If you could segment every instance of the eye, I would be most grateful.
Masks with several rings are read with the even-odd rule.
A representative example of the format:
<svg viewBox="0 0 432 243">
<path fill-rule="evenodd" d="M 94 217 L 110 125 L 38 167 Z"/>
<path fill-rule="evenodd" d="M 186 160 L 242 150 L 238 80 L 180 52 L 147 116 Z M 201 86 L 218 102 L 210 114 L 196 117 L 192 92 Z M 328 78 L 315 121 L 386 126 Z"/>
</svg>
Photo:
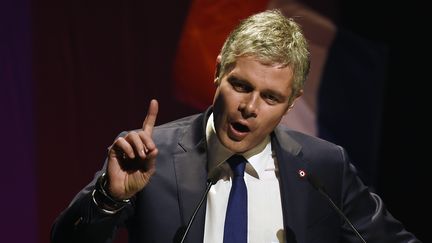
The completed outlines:
<svg viewBox="0 0 432 243">
<path fill-rule="evenodd" d="M 231 85 L 233 86 L 233 87 L 236 91 L 241 92 L 247 92 L 247 87 L 243 84 L 239 83 L 235 83 Z"/>
<path fill-rule="evenodd" d="M 271 105 L 276 104 L 280 102 L 280 99 L 274 95 L 270 94 L 264 94 L 263 97 L 266 102 Z"/>
<path fill-rule="evenodd" d="M 252 87 L 246 83 L 242 81 L 235 78 L 229 78 L 228 80 L 231 85 L 235 91 L 244 93 L 246 92 L 250 92 L 252 89 Z"/>
</svg>

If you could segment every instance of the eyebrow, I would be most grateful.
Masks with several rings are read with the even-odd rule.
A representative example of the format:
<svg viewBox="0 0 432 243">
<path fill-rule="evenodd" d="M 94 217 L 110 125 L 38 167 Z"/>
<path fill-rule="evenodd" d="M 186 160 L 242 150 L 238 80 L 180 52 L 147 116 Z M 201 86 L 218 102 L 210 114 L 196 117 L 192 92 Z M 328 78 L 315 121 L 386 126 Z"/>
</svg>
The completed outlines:
<svg viewBox="0 0 432 243">
<path fill-rule="evenodd" d="M 286 97 L 285 95 L 278 91 L 276 90 L 266 89 L 261 93 L 270 94 L 276 97 L 280 102 L 284 102 L 285 100 L 289 98 L 290 97 Z"/>
<path fill-rule="evenodd" d="M 289 99 L 290 95 L 289 94 L 287 98 L 286 96 L 277 90 L 271 89 L 264 89 L 259 93 L 270 94 L 276 97 L 282 102 L 283 102 L 288 99 Z M 232 73 L 228 75 L 227 79 L 229 82 L 233 81 L 243 83 L 241 84 L 245 84 L 254 89 L 255 89 L 255 85 L 252 84 L 246 79 L 239 78 L 235 73 Z"/>
</svg>

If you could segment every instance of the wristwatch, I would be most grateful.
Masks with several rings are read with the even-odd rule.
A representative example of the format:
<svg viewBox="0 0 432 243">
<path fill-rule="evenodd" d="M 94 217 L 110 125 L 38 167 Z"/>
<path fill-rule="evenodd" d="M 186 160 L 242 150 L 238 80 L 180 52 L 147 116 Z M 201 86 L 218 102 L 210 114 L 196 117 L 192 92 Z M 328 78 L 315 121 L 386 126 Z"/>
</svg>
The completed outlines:
<svg viewBox="0 0 432 243">
<path fill-rule="evenodd" d="M 126 199 L 122 200 L 116 199 L 107 193 L 106 187 L 107 183 L 107 177 L 105 171 L 97 180 L 95 187 L 92 193 L 92 197 L 93 201 L 98 208 L 99 209 L 104 213 L 112 215 L 113 214 L 115 214 L 125 207 L 126 205 L 130 203 L 130 199 Z"/>
</svg>

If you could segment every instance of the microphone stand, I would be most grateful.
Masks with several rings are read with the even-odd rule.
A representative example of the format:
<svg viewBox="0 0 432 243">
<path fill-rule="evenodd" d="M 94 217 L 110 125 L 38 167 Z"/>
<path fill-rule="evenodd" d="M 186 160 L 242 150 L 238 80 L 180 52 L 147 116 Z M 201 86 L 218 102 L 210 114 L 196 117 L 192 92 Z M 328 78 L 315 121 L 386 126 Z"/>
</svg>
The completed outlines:
<svg viewBox="0 0 432 243">
<path fill-rule="evenodd" d="M 326 191 L 324 187 L 318 179 L 309 174 L 307 177 L 308 180 L 316 190 L 322 194 L 329 202 L 331 205 L 335 210 L 348 224 L 362 243 L 367 243 L 352 223 L 338 207 L 331 198 Z"/>
<path fill-rule="evenodd" d="M 197 213 L 201 207 L 206 198 L 211 186 L 215 184 L 215 181 L 212 179 L 208 179 L 207 181 L 207 185 L 206 189 L 199 202 L 188 223 L 186 227 L 185 226 L 181 226 L 178 230 L 178 231 L 177 235 L 181 235 L 180 241 L 179 242 L 177 237 L 176 236 L 177 240 L 174 241 L 177 242 L 182 243 L 184 242 L 192 224 Z"/>
</svg>

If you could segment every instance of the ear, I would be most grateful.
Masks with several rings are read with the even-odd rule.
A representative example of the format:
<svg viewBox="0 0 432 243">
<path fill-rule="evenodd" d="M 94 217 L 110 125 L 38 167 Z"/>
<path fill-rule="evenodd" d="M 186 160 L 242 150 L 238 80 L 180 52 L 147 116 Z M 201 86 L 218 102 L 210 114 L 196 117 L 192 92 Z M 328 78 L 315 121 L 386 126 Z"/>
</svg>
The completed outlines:
<svg viewBox="0 0 432 243">
<path fill-rule="evenodd" d="M 221 55 L 219 54 L 216 59 L 216 64 L 214 78 L 214 83 L 217 87 L 218 86 L 220 81 L 219 79 L 221 64 Z"/>
<path fill-rule="evenodd" d="M 302 88 L 301 90 L 299 90 L 297 94 L 294 96 L 290 102 L 290 104 L 286 112 L 287 113 L 293 108 L 296 100 L 302 96 L 304 92 Z"/>
</svg>

